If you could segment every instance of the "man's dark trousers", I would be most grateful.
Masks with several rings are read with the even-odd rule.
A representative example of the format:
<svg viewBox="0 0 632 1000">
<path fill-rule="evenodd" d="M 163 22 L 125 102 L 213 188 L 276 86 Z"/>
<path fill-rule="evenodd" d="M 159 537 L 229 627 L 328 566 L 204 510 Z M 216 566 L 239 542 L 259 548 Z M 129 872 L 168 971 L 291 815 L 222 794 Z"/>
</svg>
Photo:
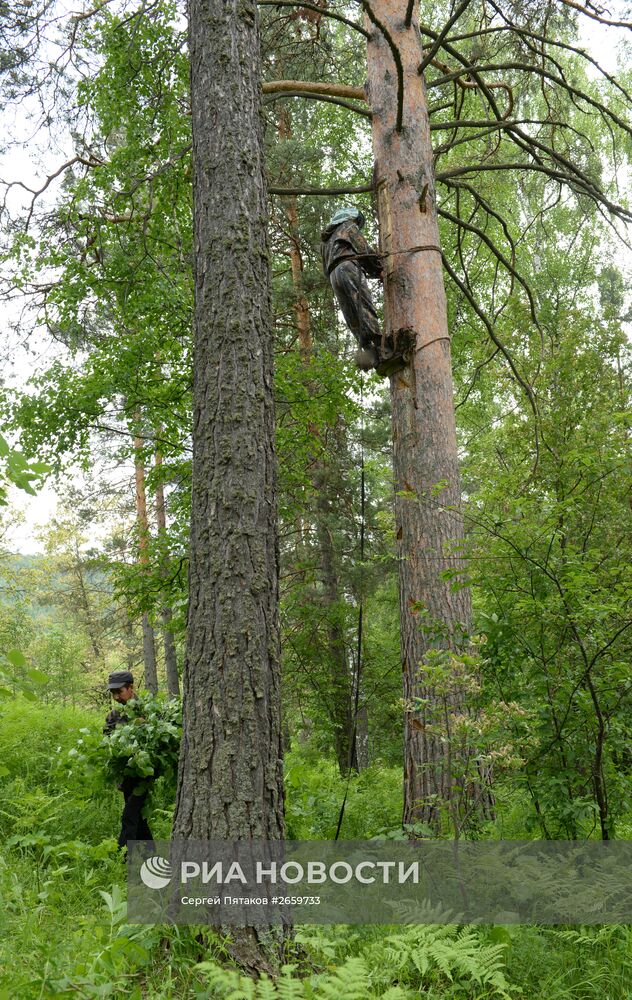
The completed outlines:
<svg viewBox="0 0 632 1000">
<path fill-rule="evenodd" d="M 118 841 L 118 847 L 125 847 L 130 840 L 153 840 L 147 821 L 142 814 L 142 810 L 146 803 L 148 795 L 146 791 L 138 795 L 133 793 L 139 783 L 137 778 L 128 776 L 124 778 L 120 787 L 125 800 L 122 816 L 121 832 Z"/>
</svg>

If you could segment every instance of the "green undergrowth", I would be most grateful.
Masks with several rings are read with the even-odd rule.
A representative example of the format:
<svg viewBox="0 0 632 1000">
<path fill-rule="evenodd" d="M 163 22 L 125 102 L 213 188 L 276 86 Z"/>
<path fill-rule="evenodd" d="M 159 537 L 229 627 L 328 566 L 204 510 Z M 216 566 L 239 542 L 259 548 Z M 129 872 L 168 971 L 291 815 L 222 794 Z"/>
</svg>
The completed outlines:
<svg viewBox="0 0 632 1000">
<path fill-rule="evenodd" d="M 519 1000 L 628 1000 L 632 995 L 632 930 L 627 927 L 563 928 L 507 927 L 469 927 L 449 925 L 298 927 L 278 977 L 253 982 L 230 964 L 226 943 L 206 928 L 129 925 L 126 920 L 126 871 L 115 845 L 122 796 L 95 772 L 84 772 L 72 751 L 79 740 L 99 741 L 104 713 L 49 708 L 17 700 L 0 705 L 0 1000 L 38 1000 L 70 997 L 145 1000 L 394 1000 L 491 1000 L 504 997 Z M 401 808 L 401 775 L 394 769 L 377 766 L 346 783 L 331 766 L 302 748 L 287 755 L 288 824 L 290 837 L 315 839 L 333 836 L 343 795 L 348 792 L 342 837 L 348 839 L 379 835 L 396 828 Z M 168 837 L 171 805 L 157 784 L 151 821 L 158 835 Z M 511 821 L 513 834 L 519 812 L 517 806 Z"/>
<path fill-rule="evenodd" d="M 336 762 L 316 756 L 308 747 L 293 749 L 286 754 L 284 764 L 286 799 L 285 808 L 288 839 L 304 840 L 313 839 L 331 839 L 335 836 L 342 806 L 345 801 L 340 838 L 345 840 L 360 839 L 381 835 L 401 825 L 403 799 L 401 769 L 376 764 L 361 773 L 341 778 Z"/>
</svg>

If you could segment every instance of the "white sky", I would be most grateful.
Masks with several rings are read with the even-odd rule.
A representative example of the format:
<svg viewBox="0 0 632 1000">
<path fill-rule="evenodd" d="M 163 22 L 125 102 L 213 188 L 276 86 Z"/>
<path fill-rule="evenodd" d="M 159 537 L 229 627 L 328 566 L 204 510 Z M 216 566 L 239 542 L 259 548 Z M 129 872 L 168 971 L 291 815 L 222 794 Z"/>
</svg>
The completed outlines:
<svg viewBox="0 0 632 1000">
<path fill-rule="evenodd" d="M 17 305 L 0 304 L 0 335 L 3 346 L 0 358 L 0 382 L 8 387 L 22 387 L 35 371 L 49 364 L 51 359 L 60 349 L 51 339 L 37 332 L 30 336 L 28 344 L 24 344 L 10 329 L 19 312 Z M 34 497 L 12 487 L 10 493 L 11 511 L 22 513 L 21 523 L 10 527 L 3 543 L 13 550 L 28 554 L 42 551 L 42 544 L 33 536 L 38 527 L 45 524 L 57 512 L 58 494 L 53 484 L 48 484 Z M 0 177 L 6 180 L 18 178 L 29 186 L 36 187 L 42 183 L 42 178 L 72 154 L 70 141 L 58 135 L 48 153 L 43 154 L 37 142 L 22 148 L 14 147 L 8 154 L 0 155 Z M 625 29 L 607 28 L 581 17 L 582 30 L 580 36 L 581 42 L 606 71 L 616 75 L 619 51 L 626 34 Z M 24 115 L 21 119 L 12 114 L 2 122 L 4 133 L 17 137 L 26 136 L 31 128 Z M 12 200 L 14 207 L 25 202 L 27 195 L 19 189 L 13 189 Z M 54 199 L 56 185 L 50 185 L 49 198 Z M 73 471 L 73 478 L 80 478 L 80 473 Z M 598 76 L 597 70 L 591 70 L 591 75 Z"/>
</svg>

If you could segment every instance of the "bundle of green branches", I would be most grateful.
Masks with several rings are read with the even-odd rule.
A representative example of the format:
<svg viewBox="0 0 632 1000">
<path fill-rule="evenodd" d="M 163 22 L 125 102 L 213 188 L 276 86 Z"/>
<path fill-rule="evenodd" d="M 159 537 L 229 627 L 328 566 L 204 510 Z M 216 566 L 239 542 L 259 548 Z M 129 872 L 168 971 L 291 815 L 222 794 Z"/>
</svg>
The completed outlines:
<svg viewBox="0 0 632 1000">
<path fill-rule="evenodd" d="M 167 699 L 147 694 L 131 699 L 118 709 L 121 719 L 112 733 L 104 737 L 99 746 L 99 751 L 105 753 L 105 768 L 107 775 L 119 783 L 126 777 L 131 776 L 141 779 L 152 779 L 163 777 L 169 782 L 174 782 L 177 771 L 181 734 L 181 717 L 182 707 L 179 699 Z"/>
</svg>

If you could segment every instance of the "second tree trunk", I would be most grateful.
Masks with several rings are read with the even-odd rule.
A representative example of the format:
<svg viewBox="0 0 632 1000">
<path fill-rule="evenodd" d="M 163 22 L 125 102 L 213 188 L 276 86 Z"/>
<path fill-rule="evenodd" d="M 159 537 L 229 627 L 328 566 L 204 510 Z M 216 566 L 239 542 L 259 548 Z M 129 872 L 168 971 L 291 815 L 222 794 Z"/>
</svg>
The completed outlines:
<svg viewBox="0 0 632 1000">
<path fill-rule="evenodd" d="M 405 714 L 404 823 L 424 822 L 438 829 L 442 811 L 454 825 L 454 803 L 458 797 L 461 811 L 468 761 L 457 760 L 450 722 L 463 711 L 463 698 L 458 682 L 438 684 L 432 670 L 433 650 L 458 649 L 470 625 L 471 610 L 469 589 L 454 590 L 442 574 L 462 568 L 459 549 L 463 534 L 449 336 L 436 207 L 433 161 L 424 79 L 417 70 L 423 59 L 416 4 L 410 28 L 405 26 L 406 3 L 401 0 L 377 0 L 371 8 L 391 35 L 401 57 L 403 86 L 399 86 L 395 62 L 385 36 L 367 19 L 372 36 L 368 45 L 368 75 L 382 252 L 386 253 L 385 310 L 388 332 L 414 331 L 416 347 L 410 366 L 391 378 L 393 451 Z M 398 105 L 402 124 L 398 130 Z"/>
</svg>

